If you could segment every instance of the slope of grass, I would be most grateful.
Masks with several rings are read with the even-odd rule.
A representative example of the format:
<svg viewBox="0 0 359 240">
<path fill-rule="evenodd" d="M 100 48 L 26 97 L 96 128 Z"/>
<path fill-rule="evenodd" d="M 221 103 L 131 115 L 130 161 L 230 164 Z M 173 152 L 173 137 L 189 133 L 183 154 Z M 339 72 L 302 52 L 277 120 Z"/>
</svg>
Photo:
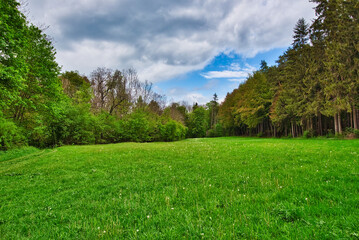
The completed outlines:
<svg viewBox="0 0 359 240">
<path fill-rule="evenodd" d="M 237 138 L 219 138 L 215 139 L 193 139 L 172 143 L 130 143 L 90 146 L 68 146 L 55 149 L 27 153 L 23 156 L 9 157 L 5 154 L 0 155 L 0 239 L 20 239 L 24 238 L 45 239 L 93 239 L 97 238 L 138 239 L 320 239 L 359 239 L 359 140 L 292 140 Z"/>
</svg>

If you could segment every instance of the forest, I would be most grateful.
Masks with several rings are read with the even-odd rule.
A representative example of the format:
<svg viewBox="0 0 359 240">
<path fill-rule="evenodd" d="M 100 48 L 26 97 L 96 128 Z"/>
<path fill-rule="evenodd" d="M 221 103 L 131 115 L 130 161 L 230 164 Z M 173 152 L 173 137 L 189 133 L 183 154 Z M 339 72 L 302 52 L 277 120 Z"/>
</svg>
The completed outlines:
<svg viewBox="0 0 359 240">
<path fill-rule="evenodd" d="M 227 95 L 223 103 L 218 103 L 218 96 L 214 94 L 213 100 L 205 105 L 182 103 L 166 103 L 166 97 L 153 91 L 152 83 L 140 80 L 135 69 L 114 70 L 101 67 L 94 69 L 90 76 L 84 76 L 76 71 L 62 72 L 55 58 L 56 53 L 50 37 L 46 35 L 42 29 L 30 23 L 19 9 L 19 3 L 14 0 L 1 0 L 0 8 L 0 150 L 6 150 L 21 146 L 29 145 L 42 148 L 76 144 L 100 144 L 133 141 L 133 142 L 174 141 L 186 138 L 232 136 L 287 137 L 343 136 L 353 138 L 359 136 L 358 126 L 359 122 L 359 24 L 358 19 L 359 5 L 357 1 L 346 1 L 310 0 L 317 4 L 315 8 L 316 17 L 310 25 L 303 19 L 299 19 L 294 29 L 292 46 L 278 59 L 276 66 L 269 66 L 263 60 L 259 70 L 252 73 L 244 83 Z"/>
</svg>

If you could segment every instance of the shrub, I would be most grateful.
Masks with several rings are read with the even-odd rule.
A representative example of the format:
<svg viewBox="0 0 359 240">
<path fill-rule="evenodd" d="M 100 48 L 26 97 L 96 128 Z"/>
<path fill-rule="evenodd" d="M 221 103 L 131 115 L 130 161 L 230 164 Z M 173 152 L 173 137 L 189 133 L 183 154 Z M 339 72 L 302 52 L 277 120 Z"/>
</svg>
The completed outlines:
<svg viewBox="0 0 359 240">
<path fill-rule="evenodd" d="M 24 136 L 22 133 L 21 129 L 18 128 L 15 123 L 4 118 L 0 117 L 0 150 L 6 150 L 27 144 Z"/>
<path fill-rule="evenodd" d="M 159 128 L 160 130 L 160 132 L 161 140 L 166 141 L 176 141 L 184 139 L 186 135 L 187 130 L 188 129 L 178 122 L 173 120 L 170 120 L 164 125 L 161 124 Z"/>
<path fill-rule="evenodd" d="M 102 144 L 109 143 L 114 143 L 119 142 L 123 139 L 120 123 L 115 117 L 105 112 L 102 112 L 102 113 L 95 117 L 94 116 L 93 126 L 94 136 L 96 140 L 96 143 Z"/>
<path fill-rule="evenodd" d="M 44 148 L 51 145 L 51 135 L 49 130 L 47 126 L 42 123 L 42 121 L 38 120 L 36 121 L 40 123 L 31 129 L 33 130 L 29 130 L 28 132 L 29 144 L 36 147 L 40 148 Z"/>
<path fill-rule="evenodd" d="M 77 105 L 76 106 L 72 106 L 67 109 L 65 113 L 65 117 L 62 124 L 62 132 L 60 140 L 66 144 L 91 144 L 95 143 L 95 136 L 94 131 L 95 127 L 95 120 L 88 108 Z"/>
<path fill-rule="evenodd" d="M 126 141 L 139 142 L 149 142 L 154 140 L 155 133 L 158 131 L 156 122 L 149 117 L 148 114 L 144 112 L 139 110 L 131 114 L 125 119 L 121 121 L 120 120 L 120 125 L 122 136 L 122 140 Z"/>
<path fill-rule="evenodd" d="M 263 132 L 259 132 L 257 135 L 257 137 L 261 138 L 262 136 L 263 138 L 264 134 Z"/>
<path fill-rule="evenodd" d="M 359 129 L 354 129 L 354 131 L 353 132 L 356 138 L 359 138 Z"/>
<path fill-rule="evenodd" d="M 328 138 L 334 138 L 335 136 L 335 134 L 334 134 L 332 129 L 328 129 L 326 136 Z"/>
<path fill-rule="evenodd" d="M 207 137 L 222 137 L 224 134 L 223 126 L 219 123 L 217 123 L 214 127 L 214 128 L 207 131 Z"/>
<path fill-rule="evenodd" d="M 312 138 L 316 136 L 316 134 L 315 130 L 311 129 L 309 130 L 307 130 L 303 132 L 303 137 L 306 138 Z"/>
</svg>

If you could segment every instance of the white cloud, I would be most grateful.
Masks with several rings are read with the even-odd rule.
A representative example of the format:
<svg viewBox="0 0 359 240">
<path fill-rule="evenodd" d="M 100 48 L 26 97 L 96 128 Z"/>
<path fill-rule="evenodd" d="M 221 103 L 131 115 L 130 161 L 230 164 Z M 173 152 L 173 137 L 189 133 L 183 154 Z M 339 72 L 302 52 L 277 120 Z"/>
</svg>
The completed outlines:
<svg viewBox="0 0 359 240">
<path fill-rule="evenodd" d="M 297 20 L 302 16 L 308 20 L 314 17 L 313 4 L 305 0 L 260 0 L 256 1 L 248 0 L 224 0 L 220 1 L 206 0 L 188 0 L 178 1 L 156 0 L 110 0 L 106 1 L 92 0 L 65 0 L 61 1 L 45 0 L 29 0 L 30 19 L 36 23 L 43 23 L 51 27 L 47 31 L 54 39 L 59 64 L 64 66 L 64 70 L 76 70 L 88 74 L 97 67 L 103 66 L 121 69 L 131 67 L 136 68 L 142 80 L 148 80 L 154 82 L 163 81 L 188 72 L 201 69 L 220 52 L 234 52 L 249 57 L 261 52 L 275 48 L 288 46 L 291 42 L 293 28 Z M 239 78 L 247 76 L 248 69 L 240 69 L 233 64 L 232 68 L 222 72 L 206 72 L 207 79 L 218 78 Z"/>
<path fill-rule="evenodd" d="M 229 80 L 230 81 L 234 81 L 243 82 L 249 75 L 250 74 L 257 69 L 255 67 L 248 65 L 250 64 L 245 64 L 245 68 L 240 67 L 240 64 L 236 63 L 232 63 L 228 68 L 230 70 L 216 71 L 211 71 L 204 73 L 200 74 L 207 79 L 212 79 L 225 78 Z"/>
<path fill-rule="evenodd" d="M 192 93 L 188 93 L 185 97 L 184 99 L 186 99 L 190 104 L 194 103 L 198 103 L 198 104 L 202 105 L 210 101 L 210 99 L 199 93 L 193 92 Z"/>
<path fill-rule="evenodd" d="M 243 78 L 248 76 L 248 73 L 244 71 L 232 71 L 227 70 L 223 71 L 210 71 L 206 73 L 202 74 L 202 76 L 208 79 L 219 78 Z"/>
</svg>

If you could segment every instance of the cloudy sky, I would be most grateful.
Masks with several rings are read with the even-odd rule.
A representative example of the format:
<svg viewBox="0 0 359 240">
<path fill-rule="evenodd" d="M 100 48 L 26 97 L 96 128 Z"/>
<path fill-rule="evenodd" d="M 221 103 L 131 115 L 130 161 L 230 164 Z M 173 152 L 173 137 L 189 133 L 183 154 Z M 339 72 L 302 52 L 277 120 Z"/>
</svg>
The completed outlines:
<svg viewBox="0 0 359 240">
<path fill-rule="evenodd" d="M 39 26 L 50 26 L 46 31 L 53 39 L 57 54 L 57 60 L 63 71 L 76 70 L 88 76 L 96 67 L 106 67 L 114 69 L 125 69 L 133 66 L 138 72 L 141 80 L 148 80 L 154 83 L 156 92 L 167 95 L 167 100 L 205 103 L 210 100 L 215 91 L 222 100 L 227 92 L 231 91 L 244 81 L 248 73 L 258 68 L 261 60 L 265 60 L 272 66 L 275 61 L 292 42 L 292 30 L 297 20 L 303 16 L 309 23 L 314 17 L 314 5 L 307 0 L 138 0 L 29 0 L 26 8 L 28 19 Z"/>
</svg>

